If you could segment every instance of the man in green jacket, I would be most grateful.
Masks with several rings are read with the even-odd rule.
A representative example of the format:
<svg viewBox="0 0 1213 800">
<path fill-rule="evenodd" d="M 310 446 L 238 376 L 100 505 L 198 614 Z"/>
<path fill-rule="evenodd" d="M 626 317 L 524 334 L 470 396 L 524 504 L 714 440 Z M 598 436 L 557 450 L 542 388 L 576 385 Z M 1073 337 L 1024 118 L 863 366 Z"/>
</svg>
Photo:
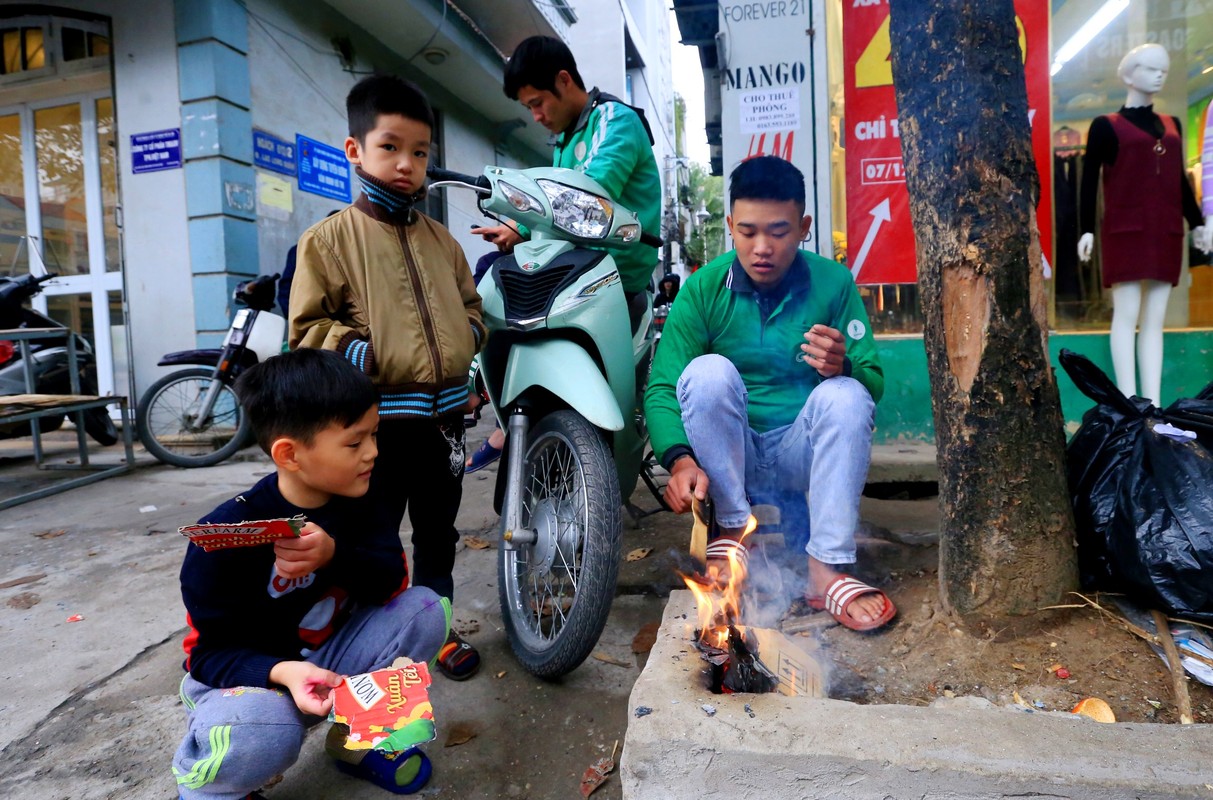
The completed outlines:
<svg viewBox="0 0 1213 800">
<path fill-rule="evenodd" d="M 616 98 L 595 88 L 587 92 L 570 49 L 558 39 L 534 35 L 518 45 L 505 68 L 504 89 L 507 96 L 522 103 L 537 122 L 553 133 L 553 166 L 578 170 L 599 183 L 612 199 L 637 214 L 643 231 L 659 236 L 661 205 L 661 185 L 647 122 L 636 111 Z M 657 259 L 657 250 L 646 245 L 612 251 L 625 292 L 630 296 L 649 289 Z M 507 254 L 527 233 L 507 223 L 498 226 L 473 228 L 472 233 L 480 235 Z"/>
<path fill-rule="evenodd" d="M 664 497 L 677 514 L 710 497 L 714 508 L 716 536 L 707 546 L 708 576 L 725 573 L 728 556 L 745 562 L 745 537 L 757 526 L 751 511 L 751 498 L 778 498 L 783 519 L 803 517 L 804 495 L 810 488 L 807 601 L 811 607 L 827 609 L 842 625 L 866 631 L 887 623 L 896 611 L 885 594 L 842 573 L 838 566 L 856 561 L 854 530 L 870 459 L 874 406 L 883 391 L 883 377 L 866 312 L 847 268 L 797 247 L 809 234 L 803 175 L 790 162 L 769 155 L 744 161 L 730 176 L 730 214 L 727 221 L 737 249 L 693 273 L 670 310 L 655 357 L 644 404 L 653 448 L 671 475 Z"/>
</svg>

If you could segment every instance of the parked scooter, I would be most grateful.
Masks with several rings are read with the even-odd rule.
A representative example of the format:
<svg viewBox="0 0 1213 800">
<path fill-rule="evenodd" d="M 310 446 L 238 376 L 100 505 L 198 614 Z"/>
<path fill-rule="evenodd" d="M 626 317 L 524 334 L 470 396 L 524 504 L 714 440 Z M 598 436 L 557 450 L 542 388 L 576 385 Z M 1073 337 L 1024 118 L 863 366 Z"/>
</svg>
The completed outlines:
<svg viewBox="0 0 1213 800">
<path fill-rule="evenodd" d="M 651 298 L 644 292 L 628 304 L 611 251 L 638 245 L 659 246 L 661 241 L 643 232 L 634 213 L 614 203 L 597 183 L 580 172 L 557 168 L 509 169 L 490 166 L 478 177 L 432 168 L 430 189 L 453 185 L 478 192 L 480 208 L 490 217 L 508 216 L 530 228 L 530 240 L 517 245 L 512 255 L 498 259 L 479 284 L 489 336 L 479 361 L 488 397 L 508 432 L 494 499 L 502 520 L 498 578 L 499 598 L 506 631 L 516 657 L 531 674 L 550 679 L 570 672 L 590 654 L 602 632 L 613 599 L 622 546 L 621 506 L 635 487 L 647 438 L 640 403 L 653 347 Z"/>
<path fill-rule="evenodd" d="M 64 329 L 64 338 L 71 336 L 76 353 L 79 391 L 73 392 L 67 345 L 56 338 L 28 341 L 34 379 L 33 393 L 60 395 L 82 394 L 97 395 L 96 365 L 92 347 L 86 339 L 52 318 L 24 305 L 29 300 L 41 292 L 43 284 L 57 277 L 53 272 L 42 276 L 29 274 L 18 277 L 0 277 L 0 330 L 23 328 L 36 329 Z M 26 383 L 25 366 L 18 343 L 4 339 L 0 332 L 0 395 L 18 395 L 30 392 Z M 117 429 L 105 408 L 94 408 L 83 411 L 85 431 L 96 441 L 107 446 L 118 442 Z M 29 421 L 0 425 L 0 438 L 11 438 L 31 435 L 32 431 Z M 63 425 L 64 415 L 43 417 L 39 421 L 39 431 L 44 432 L 56 430 Z"/>
<path fill-rule="evenodd" d="M 249 423 L 233 389 L 234 381 L 244 369 L 282 352 L 287 320 L 272 312 L 275 301 L 275 284 L 280 275 L 274 274 L 236 285 L 233 297 L 236 304 L 245 306 L 236 312 L 221 348 L 187 350 L 165 354 L 158 366 L 199 365 L 166 375 L 151 385 L 140 400 L 137 411 L 137 433 L 148 452 L 163 462 L 180 467 L 202 467 L 220 463 L 251 442 Z"/>
</svg>

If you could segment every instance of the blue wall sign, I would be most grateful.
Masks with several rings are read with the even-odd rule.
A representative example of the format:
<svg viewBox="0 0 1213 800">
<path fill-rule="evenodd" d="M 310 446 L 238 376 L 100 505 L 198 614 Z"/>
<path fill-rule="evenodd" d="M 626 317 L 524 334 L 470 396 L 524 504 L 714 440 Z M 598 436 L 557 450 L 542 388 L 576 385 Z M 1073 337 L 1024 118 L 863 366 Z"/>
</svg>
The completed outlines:
<svg viewBox="0 0 1213 800">
<path fill-rule="evenodd" d="M 296 134 L 296 143 L 298 158 L 298 185 L 301 190 L 327 197 L 348 202 L 351 200 L 351 165 L 347 159 L 344 151 L 301 135 Z"/>
<path fill-rule="evenodd" d="M 131 150 L 132 170 L 134 174 L 180 168 L 182 165 L 180 128 L 131 134 Z"/>
<path fill-rule="evenodd" d="M 253 140 L 254 166 L 292 176 L 296 176 L 296 144 L 279 139 L 267 133 L 253 129 Z"/>
</svg>

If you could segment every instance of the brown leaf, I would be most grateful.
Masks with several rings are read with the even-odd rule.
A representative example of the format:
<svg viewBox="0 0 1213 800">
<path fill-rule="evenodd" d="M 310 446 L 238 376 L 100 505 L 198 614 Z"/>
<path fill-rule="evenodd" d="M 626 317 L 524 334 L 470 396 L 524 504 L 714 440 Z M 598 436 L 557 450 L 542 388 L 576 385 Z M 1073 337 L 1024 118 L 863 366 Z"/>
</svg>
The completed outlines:
<svg viewBox="0 0 1213 800">
<path fill-rule="evenodd" d="M 647 557 L 652 552 L 652 548 L 638 548 L 631 551 L 626 555 L 625 560 L 628 562 L 632 562 L 641 560 Z"/>
<path fill-rule="evenodd" d="M 6 589 L 34 582 L 46 577 L 46 573 L 39 573 L 37 574 L 24 576 L 20 578 L 14 579 L 0 584 L 0 589 Z"/>
<path fill-rule="evenodd" d="M 586 769 L 583 775 L 580 790 L 582 798 L 588 797 L 605 782 L 609 774 L 615 770 L 615 764 L 612 758 L 604 757 Z"/>
<path fill-rule="evenodd" d="M 448 747 L 457 746 L 469 742 L 479 734 L 472 725 L 468 723 L 455 723 L 448 733 L 443 746 Z"/>
<path fill-rule="evenodd" d="M 632 640 L 631 649 L 633 653 L 640 654 L 649 652 L 655 644 L 657 633 L 659 629 L 659 622 L 650 622 L 642 627 L 637 633 Z"/>
<path fill-rule="evenodd" d="M 38 604 L 41 600 L 40 596 L 36 593 L 32 592 L 21 592 L 5 601 L 7 606 L 16 609 L 23 610 L 27 610 Z"/>
<path fill-rule="evenodd" d="M 1012 662 L 1010 665 L 1013 669 L 1022 671 L 1026 670 L 1026 665 L 1022 663 L 1016 662 Z"/>
<path fill-rule="evenodd" d="M 37 538 L 44 539 L 52 539 L 66 534 L 66 530 L 58 529 L 60 530 L 49 530 L 34 534 Z"/>
<path fill-rule="evenodd" d="M 492 544 L 489 540 L 475 536 L 464 536 L 463 539 L 467 548 L 478 550 L 483 550 L 491 548 Z"/>
<path fill-rule="evenodd" d="M 602 662 L 626 668 L 633 667 L 632 663 L 614 657 L 601 651 L 597 651 L 592 654 L 593 658 Z"/>
</svg>

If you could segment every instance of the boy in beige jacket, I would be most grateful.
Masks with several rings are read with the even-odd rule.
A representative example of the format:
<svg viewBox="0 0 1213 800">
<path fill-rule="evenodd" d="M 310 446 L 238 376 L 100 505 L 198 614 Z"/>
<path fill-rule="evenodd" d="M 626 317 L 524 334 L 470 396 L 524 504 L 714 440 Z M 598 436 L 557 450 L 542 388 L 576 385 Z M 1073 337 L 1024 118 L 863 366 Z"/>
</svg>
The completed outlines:
<svg viewBox="0 0 1213 800">
<path fill-rule="evenodd" d="M 346 97 L 350 134 L 344 145 L 363 190 L 351 206 L 307 229 L 298 243 L 296 273 L 290 296 L 290 346 L 333 349 L 371 376 L 379 389 L 378 461 L 372 475 L 369 494 L 382 517 L 378 522 L 398 530 L 407 509 L 413 526 L 413 582 L 450 599 L 453 594 L 452 572 L 458 535 L 454 524 L 461 499 L 464 462 L 464 412 L 469 403 L 468 373 L 471 360 L 486 339 L 481 303 L 464 253 L 446 229 L 414 207 L 423 198 L 434 117 L 427 99 L 414 84 L 392 75 L 374 75 L 359 82 Z M 479 653 L 453 631 L 439 654 L 438 666 L 449 677 L 458 680 L 469 678 L 479 666 Z"/>
</svg>

